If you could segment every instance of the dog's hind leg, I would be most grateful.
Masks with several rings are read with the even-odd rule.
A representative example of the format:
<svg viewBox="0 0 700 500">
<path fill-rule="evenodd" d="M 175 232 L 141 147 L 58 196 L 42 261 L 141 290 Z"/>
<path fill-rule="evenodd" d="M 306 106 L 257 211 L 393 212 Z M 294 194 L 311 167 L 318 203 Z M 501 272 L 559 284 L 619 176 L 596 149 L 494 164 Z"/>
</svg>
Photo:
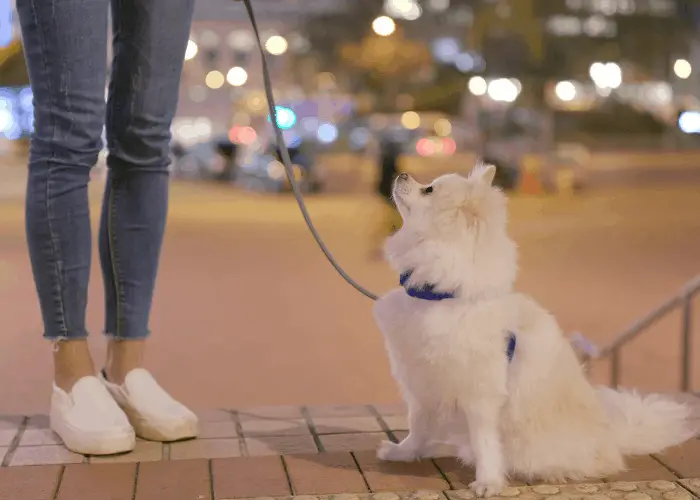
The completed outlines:
<svg viewBox="0 0 700 500">
<path fill-rule="evenodd" d="M 430 450 L 431 432 L 436 423 L 436 409 L 424 406 L 420 403 L 414 401 L 409 403 L 409 433 L 407 437 L 399 443 L 395 443 L 388 441 L 383 441 L 377 453 L 379 459 L 387 461 L 415 461 L 426 455 Z"/>
</svg>

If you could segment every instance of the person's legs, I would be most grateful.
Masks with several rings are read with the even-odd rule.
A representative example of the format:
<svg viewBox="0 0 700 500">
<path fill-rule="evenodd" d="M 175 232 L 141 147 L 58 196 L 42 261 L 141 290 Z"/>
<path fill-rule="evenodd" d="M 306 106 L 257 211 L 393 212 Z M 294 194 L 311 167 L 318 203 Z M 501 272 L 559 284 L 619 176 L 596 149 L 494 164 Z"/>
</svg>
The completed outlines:
<svg viewBox="0 0 700 500">
<path fill-rule="evenodd" d="M 108 5 L 105 0 L 18 0 L 17 4 L 31 84 L 34 93 L 35 127 L 31 145 L 26 203 L 26 227 L 29 251 L 44 324 L 44 336 L 54 342 L 55 381 L 51 404 L 51 425 L 68 447 L 78 452 L 99 454 L 126 451 L 134 446 L 134 434 L 124 415 L 97 380 L 86 342 L 85 318 L 91 255 L 91 234 L 87 188 L 91 168 L 96 162 L 101 146 L 101 133 L 104 120 L 104 92 L 106 69 L 106 36 Z"/>
<path fill-rule="evenodd" d="M 196 436 L 196 417 L 171 399 L 142 368 L 145 341 L 149 333 L 149 320 L 167 214 L 169 175 L 170 126 L 177 106 L 180 76 L 189 35 L 194 0 L 112 0 L 114 56 L 107 108 L 108 175 L 101 220 L 99 245 L 106 297 L 106 315 L 105 332 L 109 339 L 107 363 L 103 372 L 103 381 L 128 414 L 139 436 L 162 441 Z"/>
</svg>

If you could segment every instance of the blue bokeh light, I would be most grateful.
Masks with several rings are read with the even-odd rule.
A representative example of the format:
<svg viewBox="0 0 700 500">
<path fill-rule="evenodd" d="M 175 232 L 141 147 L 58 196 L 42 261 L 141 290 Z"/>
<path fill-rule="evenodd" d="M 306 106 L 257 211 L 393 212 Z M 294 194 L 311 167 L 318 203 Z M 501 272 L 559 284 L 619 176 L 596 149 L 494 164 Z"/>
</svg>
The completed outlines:
<svg viewBox="0 0 700 500">
<path fill-rule="evenodd" d="M 276 106 L 275 108 L 277 119 L 277 124 L 280 129 L 286 130 L 292 128 L 296 124 L 297 120 L 296 115 L 293 110 L 287 107 L 281 106 Z M 268 122 L 271 122 L 271 117 L 272 116 L 268 115 Z"/>
</svg>

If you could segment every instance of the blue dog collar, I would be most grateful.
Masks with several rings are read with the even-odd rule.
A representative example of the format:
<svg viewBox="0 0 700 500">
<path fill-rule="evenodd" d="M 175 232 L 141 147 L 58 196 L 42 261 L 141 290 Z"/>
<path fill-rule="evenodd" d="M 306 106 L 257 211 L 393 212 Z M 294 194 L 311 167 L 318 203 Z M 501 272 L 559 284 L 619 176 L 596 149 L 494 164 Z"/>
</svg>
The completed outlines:
<svg viewBox="0 0 700 500">
<path fill-rule="evenodd" d="M 508 361 L 511 362 L 513 358 L 515 353 L 516 343 L 516 337 L 515 333 L 511 332 L 509 332 L 509 334 L 506 353 L 507 353 Z"/>
<path fill-rule="evenodd" d="M 400 275 L 400 283 L 408 295 L 414 298 L 431 301 L 437 301 L 455 298 L 455 294 L 448 292 L 434 292 L 435 285 L 431 284 L 425 284 L 420 287 L 412 286 L 407 283 L 413 271 L 408 271 Z M 509 362 L 511 362 L 515 354 L 516 342 L 516 336 L 514 332 L 509 332 L 506 352 Z"/>
<path fill-rule="evenodd" d="M 413 271 L 404 272 L 400 277 L 400 283 L 405 289 L 407 294 L 412 297 L 424 300 L 435 301 L 439 301 L 441 300 L 455 298 L 454 293 L 446 292 L 434 292 L 435 285 L 431 284 L 425 284 L 419 287 L 409 285 L 408 282 Z"/>
</svg>

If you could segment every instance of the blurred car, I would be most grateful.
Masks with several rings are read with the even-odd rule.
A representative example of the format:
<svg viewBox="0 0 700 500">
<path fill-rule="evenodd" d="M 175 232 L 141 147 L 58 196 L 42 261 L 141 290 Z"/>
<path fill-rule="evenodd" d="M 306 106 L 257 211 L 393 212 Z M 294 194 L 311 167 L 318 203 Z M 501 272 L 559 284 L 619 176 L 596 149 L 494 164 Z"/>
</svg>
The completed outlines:
<svg viewBox="0 0 700 500">
<path fill-rule="evenodd" d="M 176 143 L 171 144 L 171 154 L 172 158 L 171 171 L 174 178 L 185 179 L 211 180 L 215 181 L 234 182 L 238 168 L 237 162 L 238 146 L 226 138 L 215 138 L 215 139 L 195 144 L 188 148 Z"/>
<path fill-rule="evenodd" d="M 242 162 L 236 182 L 246 189 L 254 191 L 276 192 L 280 193 L 291 191 L 291 185 L 286 175 L 285 168 L 282 162 L 280 150 L 275 145 L 271 145 L 262 152 L 252 152 L 246 160 Z M 311 154 L 306 150 L 305 143 L 301 141 L 287 147 L 292 164 L 295 179 L 304 193 L 316 193 L 322 190 L 323 184 L 318 174 L 318 170 Z"/>
</svg>

